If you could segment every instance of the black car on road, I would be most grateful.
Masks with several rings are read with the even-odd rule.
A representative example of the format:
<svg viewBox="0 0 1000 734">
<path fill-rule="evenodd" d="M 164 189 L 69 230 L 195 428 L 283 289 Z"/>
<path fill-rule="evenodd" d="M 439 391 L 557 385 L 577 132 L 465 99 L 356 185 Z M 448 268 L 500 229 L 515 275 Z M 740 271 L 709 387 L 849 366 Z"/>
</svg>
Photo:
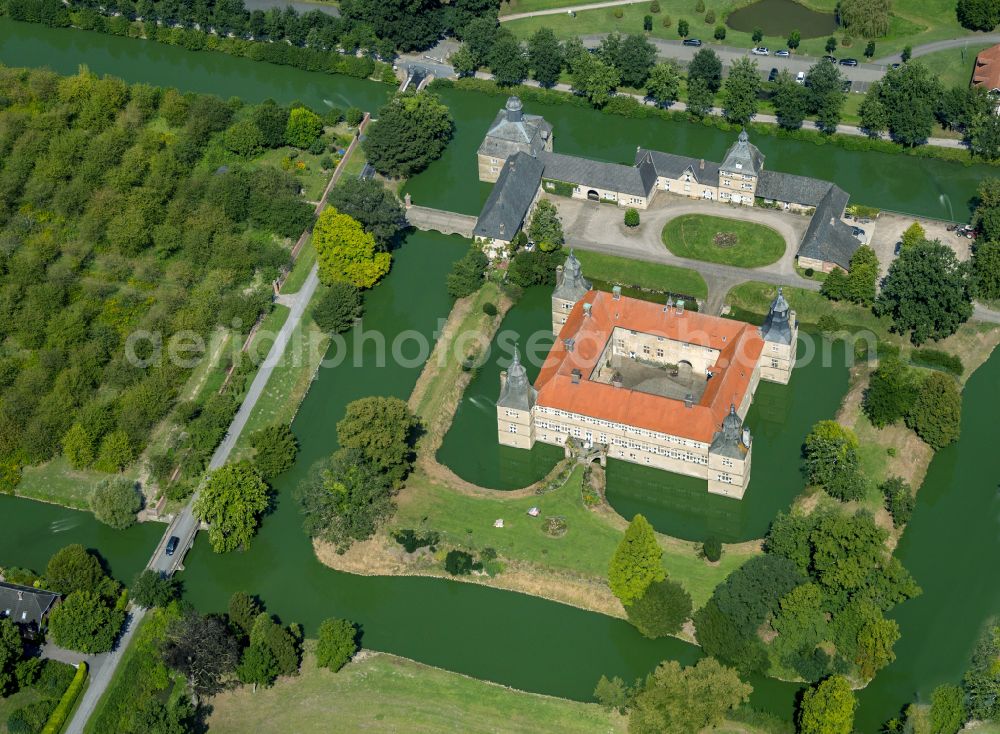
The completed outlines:
<svg viewBox="0 0 1000 734">
<path fill-rule="evenodd" d="M 172 556 L 175 552 L 179 544 L 180 540 L 178 536 L 171 536 L 168 540 L 165 549 L 165 554 L 168 556 Z"/>
<path fill-rule="evenodd" d="M 683 45 L 686 46 L 700 47 L 702 45 L 702 41 L 700 39 L 692 38 L 688 38 L 683 40 Z"/>
<path fill-rule="evenodd" d="M 856 67 L 859 63 L 857 59 L 849 58 L 844 58 L 839 61 L 840 65 L 852 67 Z"/>
</svg>

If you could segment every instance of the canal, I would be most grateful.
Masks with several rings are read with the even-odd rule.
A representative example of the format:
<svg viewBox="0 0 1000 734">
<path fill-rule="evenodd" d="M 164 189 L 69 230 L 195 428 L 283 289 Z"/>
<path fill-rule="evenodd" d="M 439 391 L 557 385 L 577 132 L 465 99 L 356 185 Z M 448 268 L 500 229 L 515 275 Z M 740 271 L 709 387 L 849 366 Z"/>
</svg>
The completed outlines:
<svg viewBox="0 0 1000 734">
<path fill-rule="evenodd" d="M 327 616 L 348 616 L 363 625 L 364 645 L 521 688 L 586 700 L 601 673 L 634 679 L 668 656 L 689 664 L 698 657 L 698 649 L 674 639 L 647 641 L 625 622 L 524 595 L 438 579 L 358 577 L 329 570 L 315 559 L 290 494 L 312 462 L 335 449 L 335 425 L 349 400 L 372 394 L 408 396 L 419 370 L 361 362 L 321 371 L 292 427 L 303 447 L 297 466 L 278 480 L 278 503 L 249 552 L 216 556 L 201 537 L 189 557 L 182 577 L 187 597 L 204 610 L 222 610 L 230 593 L 240 589 L 260 594 L 274 613 L 303 624 L 308 634 Z M 994 410 L 1000 402 L 1000 356 L 995 356 L 967 383 L 962 441 L 937 455 L 921 493 L 914 518 L 897 552 L 924 589 L 924 595 L 894 610 L 902 629 L 896 660 L 861 696 L 858 728 L 870 732 L 902 705 L 942 681 L 957 682 L 981 623 L 1000 612 L 1000 591 L 980 569 L 1000 556 L 999 454 L 992 449 Z M 0 19 L 0 60 L 9 65 L 48 66 L 67 74 L 84 62 L 94 71 L 157 84 L 248 99 L 302 100 L 312 105 L 377 107 L 390 91 L 383 85 L 85 32 L 49 29 Z M 772 168 L 834 179 L 860 202 L 931 216 L 947 215 L 949 205 L 962 217 L 980 178 L 994 170 L 902 156 L 887 156 L 763 137 L 759 142 Z M 4 525 L 0 540 L 0 563 L 41 568 L 52 551 L 71 541 L 99 549 L 118 578 L 126 581 L 142 566 L 161 528 L 150 524 L 119 533 L 97 525 L 88 514 L 0 496 Z M 451 306 L 443 288 L 444 275 L 466 247 L 460 239 L 414 232 L 396 256 L 392 274 L 368 298 L 364 328 L 381 330 L 388 338 L 410 328 L 429 336 Z M 731 137 L 710 127 L 652 120 L 627 120 L 569 107 L 536 109 L 555 123 L 558 150 L 626 161 L 637 144 L 718 159 Z M 457 119 L 456 139 L 444 158 L 408 184 L 418 202 L 475 212 L 487 189 L 476 182 L 471 153 L 501 100 L 449 89 L 444 95 Z M 796 687 L 756 678 L 753 704 L 789 717 Z M 806 423 L 810 416 L 795 405 L 798 387 L 791 386 L 792 407 L 777 404 L 760 416 L 759 438 L 766 438 L 770 414 L 778 432 L 784 410 Z M 823 401 L 843 393 L 836 371 L 818 381 Z M 757 519 L 736 523 L 735 534 L 753 525 Z M 539 317 L 525 309 L 522 317 L 529 326 Z M 494 384 L 482 383 L 483 396 L 494 395 Z M 692 519 L 675 520 L 696 535 Z M 641 492 L 629 499 L 641 504 Z"/>
<path fill-rule="evenodd" d="M 356 106 L 375 111 L 393 91 L 385 84 L 261 63 L 208 51 L 196 52 L 166 45 L 70 29 L 58 29 L 12 21 L 5 17 L 0 18 L 0 61 L 11 66 L 47 66 L 63 74 L 73 74 L 82 63 L 96 73 L 117 75 L 127 80 L 258 101 L 268 98 L 281 102 L 299 100 L 316 108 Z M 853 151 L 838 146 L 756 135 L 754 142 L 765 153 L 769 169 L 832 180 L 851 195 L 853 202 L 929 217 L 966 219 L 980 178 L 998 173 L 996 168 L 980 165 L 969 166 L 912 156 Z M 553 125 L 556 151 L 631 164 L 637 145 L 719 161 L 736 136 L 711 126 L 658 119 L 630 119 L 568 105 L 548 105 L 531 102 L 527 111 L 545 116 Z M 503 98 L 452 89 L 440 93 L 456 120 L 455 136 L 443 156 L 405 186 L 416 204 L 477 215 L 491 187 L 478 181 L 475 153 Z"/>
</svg>

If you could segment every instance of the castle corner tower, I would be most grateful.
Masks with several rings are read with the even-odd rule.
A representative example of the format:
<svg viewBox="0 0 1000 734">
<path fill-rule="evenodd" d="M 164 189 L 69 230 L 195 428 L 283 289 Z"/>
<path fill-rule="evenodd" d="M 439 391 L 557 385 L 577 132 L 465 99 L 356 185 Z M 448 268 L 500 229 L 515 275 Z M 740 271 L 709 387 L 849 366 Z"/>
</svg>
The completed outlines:
<svg viewBox="0 0 1000 734">
<path fill-rule="evenodd" d="M 762 379 L 783 384 L 788 384 L 796 358 L 797 336 L 798 332 L 796 316 L 783 296 L 783 289 L 779 287 L 778 292 L 770 306 L 768 314 L 760 330 L 765 345 L 760 358 L 760 374 Z"/>
<path fill-rule="evenodd" d="M 528 379 L 525 367 L 521 364 L 518 351 L 515 347 L 513 359 L 507 371 L 500 372 L 500 395 L 497 402 L 498 440 L 499 444 L 518 448 L 532 449 L 535 441 L 534 418 L 533 411 L 538 394 Z"/>
<path fill-rule="evenodd" d="M 583 277 L 580 263 L 572 249 L 563 266 L 558 267 L 556 273 L 556 285 L 551 298 L 552 308 L 553 334 L 558 336 L 573 306 L 585 296 L 593 285 Z"/>
</svg>

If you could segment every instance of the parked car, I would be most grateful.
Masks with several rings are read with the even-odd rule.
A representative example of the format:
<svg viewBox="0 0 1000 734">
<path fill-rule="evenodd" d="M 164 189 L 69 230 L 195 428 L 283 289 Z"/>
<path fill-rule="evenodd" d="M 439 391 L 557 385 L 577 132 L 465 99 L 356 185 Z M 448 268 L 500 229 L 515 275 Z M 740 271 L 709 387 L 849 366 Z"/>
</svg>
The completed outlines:
<svg viewBox="0 0 1000 734">
<path fill-rule="evenodd" d="M 856 226 L 852 228 L 852 234 L 861 241 L 864 242 L 866 238 L 866 233 L 864 229 Z"/>
<path fill-rule="evenodd" d="M 683 40 L 683 45 L 686 46 L 700 47 L 702 44 L 702 40 L 695 38 L 687 38 Z"/>
<path fill-rule="evenodd" d="M 791 52 L 787 49 L 782 49 L 775 52 L 775 56 L 780 57 L 789 57 Z"/>
<path fill-rule="evenodd" d="M 894 249 L 894 253 L 893 251 L 894 256 L 898 256 L 900 254 L 902 246 L 902 241 L 897 241 L 895 244 Z"/>
<path fill-rule="evenodd" d="M 804 71 L 799 71 L 796 76 L 796 82 L 800 84 L 804 84 L 806 75 Z"/>
<path fill-rule="evenodd" d="M 844 58 L 839 61 L 839 64 L 845 66 L 854 67 L 858 66 L 858 60 L 853 58 Z"/>
<path fill-rule="evenodd" d="M 778 68 L 772 68 L 769 73 L 768 78 L 768 82 L 774 82 L 779 73 Z"/>
<path fill-rule="evenodd" d="M 901 67 L 901 63 L 897 62 L 895 62 L 889 65 L 893 69 L 897 69 Z"/>
<path fill-rule="evenodd" d="M 822 60 L 828 61 L 832 63 L 836 63 L 837 61 L 835 57 L 828 55 L 822 57 Z"/>
<path fill-rule="evenodd" d="M 175 552 L 179 544 L 180 540 L 178 536 L 171 536 L 168 540 L 165 549 L 165 554 L 168 556 L 172 556 Z"/>
<path fill-rule="evenodd" d="M 762 56 L 770 56 L 770 50 L 765 47 L 754 47 L 751 51 L 752 54 Z"/>
</svg>

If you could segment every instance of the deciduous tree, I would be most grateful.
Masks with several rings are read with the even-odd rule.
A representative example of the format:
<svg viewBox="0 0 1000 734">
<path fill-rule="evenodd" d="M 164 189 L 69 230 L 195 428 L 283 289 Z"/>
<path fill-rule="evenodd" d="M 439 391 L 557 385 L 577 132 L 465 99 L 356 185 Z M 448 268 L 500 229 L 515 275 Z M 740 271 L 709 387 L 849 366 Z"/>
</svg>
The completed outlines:
<svg viewBox="0 0 1000 734">
<path fill-rule="evenodd" d="M 703 658 L 695 666 L 684 668 L 676 661 L 665 661 L 658 666 L 635 696 L 629 718 L 629 731 L 635 734 L 659 734 L 666 732 L 681 734 L 693 734 L 718 724 L 726 713 L 748 700 L 752 687 L 740 680 L 736 671 L 721 665 L 712 658 Z"/>
<path fill-rule="evenodd" d="M 246 462 L 225 465 L 211 473 L 193 508 L 196 517 L 209 524 L 209 539 L 214 551 L 219 553 L 232 551 L 238 548 L 248 548 L 259 524 L 260 517 L 270 504 L 269 488 L 255 468 Z"/>
<path fill-rule="evenodd" d="M 880 428 L 894 424 L 908 414 L 916 397 L 916 381 L 912 372 L 897 356 L 889 354 L 881 359 L 878 368 L 870 377 L 868 387 L 865 391 L 862 404 L 863 411 L 875 427 Z"/>
<path fill-rule="evenodd" d="M 772 99 L 779 125 L 783 128 L 791 130 L 800 128 L 807 114 L 807 90 L 797 82 L 788 70 L 782 70 L 775 81 L 775 88 Z"/>
<path fill-rule="evenodd" d="M 756 63 L 747 58 L 739 58 L 731 67 L 723 89 L 723 103 L 724 115 L 727 121 L 740 125 L 747 125 L 757 113 L 758 105 L 758 95 L 761 85 L 758 67 Z"/>
<path fill-rule="evenodd" d="M 817 423 L 806 438 L 804 447 L 805 469 L 809 481 L 822 487 L 831 495 L 843 501 L 858 499 L 863 495 L 865 482 L 860 470 L 857 436 L 851 430 L 832 420 L 825 420 Z"/>
<path fill-rule="evenodd" d="M 388 188 L 375 179 L 362 179 L 349 176 L 332 189 L 328 198 L 329 204 L 340 212 L 349 216 L 359 222 L 365 231 L 373 235 L 380 250 L 389 250 L 405 221 L 404 209 L 397 196 Z"/>
<path fill-rule="evenodd" d="M 166 665 L 184 675 L 194 696 L 212 695 L 222 690 L 228 677 L 234 672 L 239 660 L 239 645 L 222 617 L 201 614 L 191 608 L 179 618 L 168 623 L 162 650 L 163 659 Z"/>
<path fill-rule="evenodd" d="M 251 436 L 251 444 L 255 451 L 253 463 L 262 478 L 267 481 L 271 481 L 280 474 L 293 466 L 298 452 L 298 441 L 287 424 L 275 424 L 256 431 Z"/>
<path fill-rule="evenodd" d="M 903 249 L 890 266 L 874 308 L 877 314 L 891 316 L 895 330 L 901 333 L 909 332 L 911 341 L 918 345 L 929 339 L 942 339 L 954 333 L 972 314 L 971 291 L 971 270 L 968 263 L 960 263 L 953 250 L 937 241 L 923 241 Z"/>
<path fill-rule="evenodd" d="M 626 608 L 629 621 L 646 637 L 655 638 L 671 635 L 679 631 L 691 614 L 692 606 L 691 597 L 681 585 L 669 579 L 651 582 L 642 595 Z"/>
<path fill-rule="evenodd" d="M 142 507 L 143 502 L 134 480 L 121 476 L 103 480 L 95 487 L 90 499 L 91 510 L 99 521 L 116 529 L 126 529 L 136 522 L 136 514 Z"/>
<path fill-rule="evenodd" d="M 343 281 L 335 281 L 323 289 L 313 308 L 312 316 L 317 325 L 328 334 L 342 333 L 350 329 L 363 312 L 361 291 L 351 283 Z"/>
<path fill-rule="evenodd" d="M 562 48 L 551 29 L 544 27 L 538 30 L 529 38 L 527 47 L 528 57 L 528 62 L 534 78 L 542 87 L 551 87 L 558 81 L 564 60 Z"/>
<path fill-rule="evenodd" d="M 390 270 L 391 254 L 377 251 L 374 237 L 363 229 L 360 223 L 348 215 L 339 213 L 334 207 L 328 207 L 320 214 L 313 231 L 313 242 L 317 253 L 321 281 L 327 285 L 340 281 L 348 282 L 359 288 L 371 288 Z"/>
<path fill-rule="evenodd" d="M 379 110 L 376 120 L 368 126 L 365 139 L 362 144 L 365 154 L 377 171 L 391 177 L 407 177 L 419 172 L 440 156 L 453 134 L 454 125 L 448 108 L 442 104 L 436 95 L 424 91 L 420 92 L 408 92 L 394 96 L 388 104 Z"/>
<path fill-rule="evenodd" d="M 492 73 L 497 84 L 502 87 L 511 86 L 522 83 L 527 77 L 529 72 L 529 63 L 523 47 L 518 39 L 505 29 L 501 29 L 490 53 L 489 62 Z"/>
<path fill-rule="evenodd" d="M 550 252 L 559 249 L 565 241 L 561 222 L 556 206 L 550 201 L 542 198 L 535 206 L 528 229 L 528 234 L 532 241 L 544 252 Z"/>
<path fill-rule="evenodd" d="M 576 59 L 572 69 L 572 82 L 573 88 L 585 96 L 596 107 L 603 107 L 610 99 L 614 90 L 620 82 L 620 75 L 616 68 L 589 54 Z"/>
<path fill-rule="evenodd" d="M 702 80 L 714 95 L 722 87 L 722 63 L 718 55 L 711 49 L 703 48 L 696 53 L 688 67 L 688 78 L 689 84 L 696 79 Z"/>
<path fill-rule="evenodd" d="M 676 101 L 679 93 L 681 76 L 676 64 L 669 61 L 657 64 L 651 69 L 646 84 L 647 95 L 656 102 L 657 106 L 668 107 Z"/>
<path fill-rule="evenodd" d="M 387 475 L 393 487 L 398 487 L 409 472 L 413 459 L 413 446 L 420 423 L 403 400 L 393 397 L 372 396 L 348 403 L 345 416 L 337 424 L 337 436 L 340 449 L 355 449 L 378 470 Z"/>
<path fill-rule="evenodd" d="M 956 381 L 950 376 L 942 372 L 932 371 L 920 382 L 911 408 L 906 418 L 907 425 L 914 429 L 917 435 L 934 449 L 939 449 L 957 440 L 961 429 L 961 396 Z"/>
<path fill-rule="evenodd" d="M 322 120 L 317 114 L 304 107 L 296 107 L 290 111 L 285 132 L 285 141 L 290 145 L 303 149 L 308 148 L 322 132 L 323 127 Z"/>
<path fill-rule="evenodd" d="M 318 640 L 316 650 L 317 665 L 336 672 L 348 663 L 358 649 L 357 638 L 357 627 L 347 619 L 328 618 L 321 623 L 318 632 Z"/>
<path fill-rule="evenodd" d="M 99 593 L 85 590 L 71 592 L 52 612 L 49 618 L 49 631 L 54 642 L 61 647 L 90 654 L 106 652 L 111 649 L 124 620 L 124 611 L 110 605 Z"/>
<path fill-rule="evenodd" d="M 446 279 L 447 292 L 454 298 L 461 298 L 466 297 L 477 291 L 482 285 L 484 281 L 484 274 L 489 262 L 488 258 L 479 247 L 473 245 L 465 255 L 454 263 L 451 270 Z"/>
<path fill-rule="evenodd" d="M 148 608 L 157 607 L 164 607 L 179 596 L 180 590 L 178 581 L 172 577 L 157 571 L 146 569 L 135 577 L 129 591 L 131 599 L 140 606 Z"/>
<path fill-rule="evenodd" d="M 822 681 L 805 692 L 803 696 L 798 717 L 799 731 L 803 734 L 851 734 L 853 727 L 854 712 L 856 705 L 854 695 L 847 680 L 843 676 L 835 675 Z"/>
</svg>

